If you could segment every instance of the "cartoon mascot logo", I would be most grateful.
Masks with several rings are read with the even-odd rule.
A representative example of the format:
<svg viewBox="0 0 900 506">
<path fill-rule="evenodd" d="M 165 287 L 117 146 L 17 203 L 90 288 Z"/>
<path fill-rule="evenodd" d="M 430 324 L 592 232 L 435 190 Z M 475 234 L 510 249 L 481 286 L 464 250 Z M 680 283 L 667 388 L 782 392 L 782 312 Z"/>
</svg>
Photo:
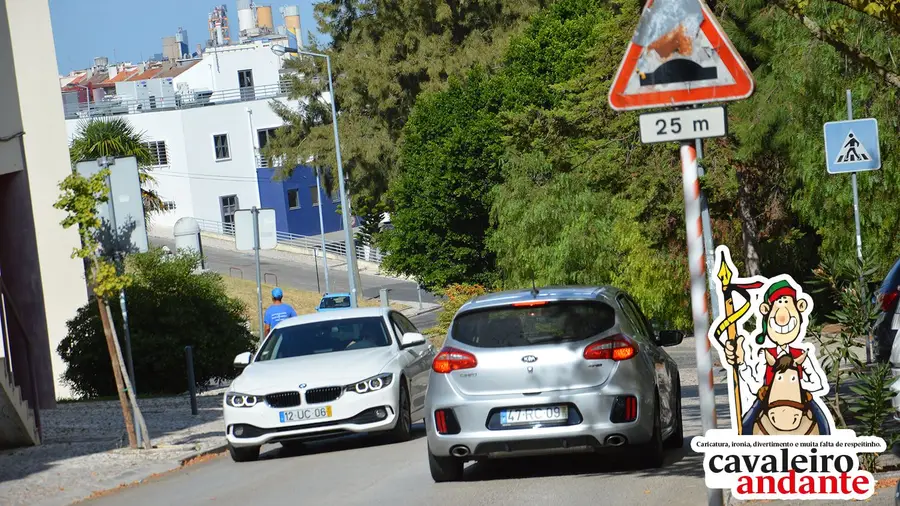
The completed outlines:
<svg viewBox="0 0 900 506">
<path fill-rule="evenodd" d="M 812 344 L 804 342 L 814 302 L 790 276 L 739 278 L 727 247 L 721 246 L 716 251 L 718 284 L 716 294 L 720 313 L 710 328 L 708 336 L 728 374 L 732 429 L 715 429 L 693 440 L 691 448 L 704 454 L 707 487 L 729 489 L 737 499 L 868 499 L 874 492 L 875 480 L 871 473 L 859 470 L 858 453 L 884 452 L 886 444 L 881 438 L 856 437 L 854 430 L 838 430 L 822 397 L 829 393 L 829 385 Z M 755 330 L 746 329 L 751 316 L 755 322 Z"/>
</svg>

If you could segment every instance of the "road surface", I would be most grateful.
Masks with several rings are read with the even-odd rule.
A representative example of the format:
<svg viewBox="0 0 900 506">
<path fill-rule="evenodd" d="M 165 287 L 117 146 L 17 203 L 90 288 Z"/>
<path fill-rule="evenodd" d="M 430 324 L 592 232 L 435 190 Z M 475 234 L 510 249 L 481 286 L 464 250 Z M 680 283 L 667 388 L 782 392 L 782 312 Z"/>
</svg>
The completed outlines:
<svg viewBox="0 0 900 506">
<path fill-rule="evenodd" d="M 319 286 L 324 292 L 324 274 L 319 266 L 317 283 L 317 268 L 312 264 L 272 258 L 261 258 L 261 271 L 270 283 L 275 280 L 271 275 L 275 276 L 279 285 L 302 290 L 319 291 Z M 206 267 L 225 276 L 233 275 L 255 280 L 255 258 L 253 254 L 216 248 L 204 245 L 203 252 L 206 258 Z M 362 296 L 366 298 L 374 298 L 379 296 L 379 290 L 383 288 L 390 289 L 389 298 L 392 300 L 418 302 L 417 287 L 415 283 L 386 277 L 361 274 Z M 347 270 L 330 270 L 330 281 L 333 292 L 349 292 Z M 156 246 L 167 246 L 174 251 L 174 239 L 151 237 L 150 242 Z M 435 297 L 430 293 L 422 291 L 422 302 L 436 302 Z"/>
<path fill-rule="evenodd" d="M 414 441 L 398 444 L 381 444 L 363 435 L 311 445 L 301 453 L 290 454 L 276 445 L 264 447 L 261 461 L 238 465 L 225 456 L 193 466 L 154 481 L 85 503 L 91 505 L 157 506 L 161 504 L 195 505 L 252 506 L 293 504 L 342 506 L 401 505 L 540 505 L 593 506 L 600 504 L 694 506 L 706 502 L 701 458 L 690 451 L 688 443 L 683 450 L 671 452 L 663 469 L 646 471 L 624 466 L 616 456 L 569 456 L 507 460 L 468 465 L 464 482 L 452 484 L 435 484 L 429 475 L 422 427 L 420 423 Z M 699 433 L 697 390 L 687 383 L 697 375 L 687 374 L 694 362 L 693 340 L 688 340 L 670 353 L 683 369 L 687 379 L 683 388 L 686 438 Z M 436 313 L 417 316 L 415 323 L 424 329 Z"/>
<path fill-rule="evenodd" d="M 463 483 L 435 484 L 428 471 L 423 425 L 417 424 L 414 441 L 398 444 L 382 444 L 364 435 L 311 444 L 303 452 L 291 453 L 276 445 L 265 446 L 259 462 L 236 464 L 226 455 L 183 469 L 144 484 L 81 503 L 86 506 L 157 506 L 162 504 L 236 506 L 326 505 L 331 506 L 413 505 L 418 506 L 513 506 L 556 505 L 575 506 L 624 505 L 695 506 L 707 504 L 701 457 L 690 450 L 690 439 L 701 432 L 694 341 L 689 337 L 681 345 L 667 349 L 681 370 L 685 432 L 684 449 L 669 452 L 665 466 L 657 470 L 642 470 L 626 465 L 627 460 L 614 456 L 566 456 L 494 461 L 468 465 Z M 719 425 L 728 419 L 726 385 L 716 384 Z M 893 506 L 893 487 L 879 489 L 868 505 Z M 433 311 L 410 318 L 421 331 L 434 326 L 439 311 Z M 803 501 L 810 505 L 846 505 L 845 501 Z"/>
</svg>

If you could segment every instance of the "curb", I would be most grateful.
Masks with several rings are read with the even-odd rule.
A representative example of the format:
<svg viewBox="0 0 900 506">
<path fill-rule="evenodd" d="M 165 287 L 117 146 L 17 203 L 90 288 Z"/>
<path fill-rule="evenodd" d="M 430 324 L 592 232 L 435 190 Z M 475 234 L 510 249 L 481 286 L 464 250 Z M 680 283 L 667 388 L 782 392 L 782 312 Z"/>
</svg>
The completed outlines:
<svg viewBox="0 0 900 506">
<path fill-rule="evenodd" d="M 424 309 L 415 313 L 415 316 L 417 316 L 437 311 L 441 309 L 441 306 L 437 305 L 439 306 L 431 307 L 433 308 Z"/>
<path fill-rule="evenodd" d="M 183 458 L 179 459 L 179 464 L 182 468 L 190 461 L 203 456 L 215 454 L 219 454 L 224 453 L 227 449 L 227 443 L 222 443 L 222 444 L 214 446 L 210 448 L 192 453 L 187 456 Z"/>
</svg>

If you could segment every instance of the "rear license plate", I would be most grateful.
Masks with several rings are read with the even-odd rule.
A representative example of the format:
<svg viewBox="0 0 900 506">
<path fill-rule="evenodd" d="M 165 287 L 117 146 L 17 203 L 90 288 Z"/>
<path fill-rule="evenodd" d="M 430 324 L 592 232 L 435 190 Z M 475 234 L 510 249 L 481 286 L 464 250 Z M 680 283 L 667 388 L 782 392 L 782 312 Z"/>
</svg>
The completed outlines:
<svg viewBox="0 0 900 506">
<path fill-rule="evenodd" d="M 542 407 L 511 409 L 501 411 L 500 416 L 501 425 L 533 424 L 534 423 L 567 421 L 568 417 L 568 406 L 546 406 Z"/>
<path fill-rule="evenodd" d="M 327 419 L 332 417 L 332 406 L 325 406 L 323 407 L 311 408 L 295 410 L 283 411 L 279 412 L 280 423 L 302 422 L 314 420 Z"/>
</svg>

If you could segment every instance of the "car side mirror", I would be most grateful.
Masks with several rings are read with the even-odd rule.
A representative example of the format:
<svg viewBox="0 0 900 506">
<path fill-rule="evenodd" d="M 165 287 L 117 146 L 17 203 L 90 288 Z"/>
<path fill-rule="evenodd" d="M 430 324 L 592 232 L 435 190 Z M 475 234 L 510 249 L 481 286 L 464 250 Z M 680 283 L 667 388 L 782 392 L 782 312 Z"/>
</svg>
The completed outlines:
<svg viewBox="0 0 900 506">
<path fill-rule="evenodd" d="M 675 346 L 682 343 L 684 336 L 684 332 L 677 330 L 664 330 L 657 333 L 657 344 L 664 347 Z"/>
<path fill-rule="evenodd" d="M 243 352 L 245 353 L 238 354 L 235 358 L 233 363 L 234 367 L 238 369 L 242 369 L 249 365 L 252 355 L 250 352 Z"/>
<path fill-rule="evenodd" d="M 423 344 L 426 342 L 425 337 L 420 333 L 407 332 L 402 335 L 400 339 L 400 344 L 402 348 L 404 348 Z"/>
</svg>

